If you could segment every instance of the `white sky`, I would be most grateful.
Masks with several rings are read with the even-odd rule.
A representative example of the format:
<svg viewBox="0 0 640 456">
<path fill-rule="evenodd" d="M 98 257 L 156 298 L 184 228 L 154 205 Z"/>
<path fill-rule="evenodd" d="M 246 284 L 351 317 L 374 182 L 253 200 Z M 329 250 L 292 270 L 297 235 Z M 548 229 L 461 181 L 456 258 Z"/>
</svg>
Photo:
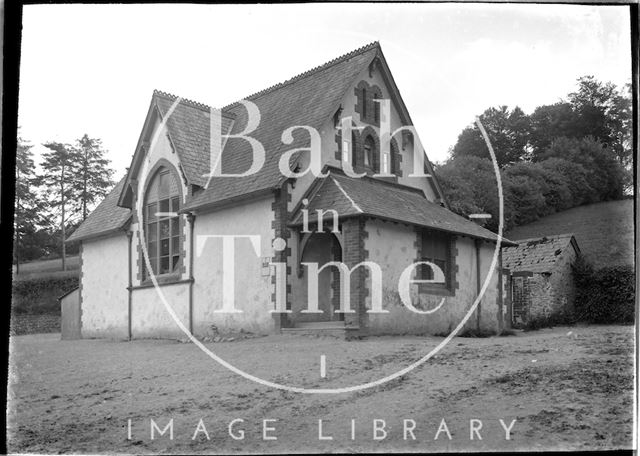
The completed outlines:
<svg viewBox="0 0 640 456">
<path fill-rule="evenodd" d="M 85 134 L 102 139 L 119 179 L 130 162 L 154 88 L 219 107 L 237 100 L 371 42 L 378 40 L 431 161 L 443 161 L 463 128 L 487 107 L 505 104 L 511 107 L 518 105 L 529 113 L 537 106 L 555 102 L 574 89 L 577 77 L 588 74 L 620 85 L 630 81 L 631 68 L 628 6 L 606 6 L 505 4 L 324 4 L 294 5 L 34 5 L 24 6 L 19 117 L 20 135 L 34 144 L 36 154 L 45 149 L 38 145 L 47 141 L 71 142 Z"/>
</svg>

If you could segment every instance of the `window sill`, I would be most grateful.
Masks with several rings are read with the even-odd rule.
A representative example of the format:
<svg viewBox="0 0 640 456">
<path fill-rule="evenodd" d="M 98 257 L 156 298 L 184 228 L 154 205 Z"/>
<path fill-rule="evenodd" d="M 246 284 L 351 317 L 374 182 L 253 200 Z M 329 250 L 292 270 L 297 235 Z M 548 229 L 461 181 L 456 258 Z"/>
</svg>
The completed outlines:
<svg viewBox="0 0 640 456">
<path fill-rule="evenodd" d="M 181 279 L 181 275 L 172 274 L 172 275 L 156 276 L 158 286 L 163 286 L 185 284 L 193 283 L 193 279 Z M 155 286 L 151 279 L 147 279 L 139 285 L 128 287 L 127 286 L 128 290 L 134 290 L 139 289 L 150 288 Z"/>
<path fill-rule="evenodd" d="M 420 294 L 442 296 L 449 296 L 451 297 L 456 295 L 454 291 L 444 287 L 431 284 L 418 284 L 418 293 Z"/>
</svg>

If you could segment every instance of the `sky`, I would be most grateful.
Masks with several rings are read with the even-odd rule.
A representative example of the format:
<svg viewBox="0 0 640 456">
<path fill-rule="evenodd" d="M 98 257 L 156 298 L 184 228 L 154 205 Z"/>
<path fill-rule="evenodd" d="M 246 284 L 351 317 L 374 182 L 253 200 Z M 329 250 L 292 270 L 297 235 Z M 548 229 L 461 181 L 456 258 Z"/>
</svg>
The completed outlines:
<svg viewBox="0 0 640 456">
<path fill-rule="evenodd" d="M 461 130 L 489 106 L 519 106 L 529 114 L 538 106 L 557 102 L 576 88 L 576 79 L 586 74 L 621 86 L 631 80 L 629 7 L 625 6 L 522 4 L 339 4 L 313 4 L 241 5 L 29 5 L 24 7 L 19 100 L 20 136 L 35 146 L 36 161 L 44 149 L 41 144 L 48 141 L 72 143 L 84 134 L 101 139 L 119 179 L 130 163 L 155 88 L 216 107 L 221 107 L 374 41 L 378 40 L 431 162 L 445 161 Z"/>
</svg>

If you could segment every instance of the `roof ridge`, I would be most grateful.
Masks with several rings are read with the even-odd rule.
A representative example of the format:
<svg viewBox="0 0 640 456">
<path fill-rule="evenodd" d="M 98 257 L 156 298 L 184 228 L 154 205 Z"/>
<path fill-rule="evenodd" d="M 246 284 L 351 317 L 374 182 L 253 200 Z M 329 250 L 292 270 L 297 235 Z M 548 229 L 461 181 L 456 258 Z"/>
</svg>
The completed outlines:
<svg viewBox="0 0 640 456">
<path fill-rule="evenodd" d="M 201 110 L 208 112 L 211 112 L 212 107 L 203 103 L 192 100 L 182 97 L 166 92 L 161 91 L 154 88 L 153 94 L 164 98 L 169 100 L 174 101 L 179 98 L 181 99 L 180 102 Z"/>
<path fill-rule="evenodd" d="M 323 70 L 349 59 L 357 55 L 375 48 L 380 48 L 379 41 L 375 41 L 331 60 L 325 63 L 312 68 L 289 79 L 275 84 L 245 97 L 242 99 L 245 100 L 254 99 L 278 89 Z M 239 100 L 223 107 L 222 110 L 229 109 L 239 104 Z"/>
<path fill-rule="evenodd" d="M 380 184 L 399 189 L 408 193 L 415 194 L 419 196 L 425 196 L 422 190 L 418 188 L 405 185 L 400 183 L 377 178 L 367 175 L 360 177 L 364 180 L 374 181 L 376 184 Z M 327 168 L 333 171 L 338 171 L 335 175 L 349 179 L 361 179 L 349 176 L 340 168 L 334 165 L 329 165 Z M 429 202 L 433 204 L 438 204 L 427 200 Z"/>
<path fill-rule="evenodd" d="M 532 237 L 521 239 L 514 240 L 514 242 L 519 243 L 534 241 L 545 239 L 545 238 L 549 240 L 574 237 L 575 236 L 571 233 L 563 233 L 563 234 L 541 235 L 543 236 Z"/>
</svg>

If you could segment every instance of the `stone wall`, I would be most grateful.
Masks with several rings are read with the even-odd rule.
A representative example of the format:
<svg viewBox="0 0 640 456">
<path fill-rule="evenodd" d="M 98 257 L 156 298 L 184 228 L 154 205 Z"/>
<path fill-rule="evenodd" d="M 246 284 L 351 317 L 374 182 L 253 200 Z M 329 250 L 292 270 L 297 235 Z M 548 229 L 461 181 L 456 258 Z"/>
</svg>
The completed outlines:
<svg viewBox="0 0 640 456">
<path fill-rule="evenodd" d="M 41 315 L 19 314 L 11 315 L 10 328 L 10 335 L 20 335 L 46 333 L 53 333 L 60 332 L 60 316 L 45 314 Z"/>
</svg>

